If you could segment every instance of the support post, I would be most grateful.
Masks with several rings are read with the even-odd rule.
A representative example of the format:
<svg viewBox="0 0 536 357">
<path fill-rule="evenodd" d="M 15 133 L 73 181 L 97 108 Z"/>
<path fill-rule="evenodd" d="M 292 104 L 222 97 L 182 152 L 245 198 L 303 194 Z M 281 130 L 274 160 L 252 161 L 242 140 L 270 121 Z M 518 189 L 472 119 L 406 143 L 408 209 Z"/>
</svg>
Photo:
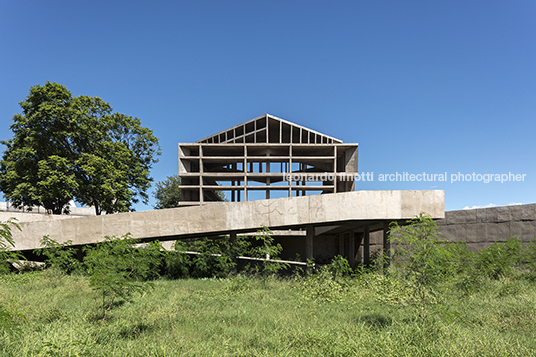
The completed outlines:
<svg viewBox="0 0 536 357">
<path fill-rule="evenodd" d="M 306 258 L 312 260 L 313 258 L 313 251 L 314 231 L 314 226 L 312 225 L 307 225 L 306 230 L 306 240 L 305 244 Z"/>
<path fill-rule="evenodd" d="M 235 232 L 230 232 L 230 241 L 231 245 L 235 246 L 233 245 L 236 243 L 237 233 Z"/>
<path fill-rule="evenodd" d="M 355 252 L 354 256 L 359 257 L 357 258 L 361 263 L 363 262 L 361 258 L 360 248 L 362 244 L 364 235 L 363 234 L 362 232 L 354 232 L 354 239 L 356 243 L 355 248 Z"/>
<path fill-rule="evenodd" d="M 368 267 L 370 264 L 370 231 L 368 226 L 366 226 L 364 230 L 364 240 L 363 259 L 364 265 Z"/>
<path fill-rule="evenodd" d="M 391 255 L 390 249 L 390 243 L 388 239 L 389 223 L 386 221 L 384 221 L 383 226 L 383 244 L 384 256 L 386 260 L 384 264 L 384 268 L 388 267 L 390 263 L 390 253 Z"/>
<path fill-rule="evenodd" d="M 349 242 L 348 246 L 349 248 L 348 261 L 351 268 L 354 269 L 355 267 L 355 256 L 356 254 L 355 249 L 356 237 L 356 233 L 352 232 L 351 231 L 348 235 Z"/>
</svg>

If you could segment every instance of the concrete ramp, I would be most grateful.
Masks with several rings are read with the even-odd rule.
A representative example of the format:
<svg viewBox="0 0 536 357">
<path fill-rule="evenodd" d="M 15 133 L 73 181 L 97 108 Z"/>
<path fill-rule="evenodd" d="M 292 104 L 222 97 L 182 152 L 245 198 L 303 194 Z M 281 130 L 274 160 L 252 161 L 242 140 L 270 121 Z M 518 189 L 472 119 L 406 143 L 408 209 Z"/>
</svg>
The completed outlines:
<svg viewBox="0 0 536 357">
<path fill-rule="evenodd" d="M 427 212 L 433 218 L 444 218 L 444 192 L 439 190 L 425 191 L 360 191 L 244 202 L 218 203 L 169 209 L 86 217 L 75 217 L 42 215 L 40 220 L 32 216 L 34 221 L 19 221 L 22 231 L 13 231 L 17 250 L 32 250 L 40 247 L 39 241 L 45 235 L 59 242 L 73 241 L 74 245 L 90 244 L 102 241 L 103 237 L 114 235 L 119 236 L 129 232 L 136 238 L 147 240 L 158 239 L 162 241 L 193 237 L 211 236 L 223 234 L 251 232 L 265 226 L 275 229 L 285 229 L 340 225 L 350 225 L 357 228 L 361 223 L 369 225 L 389 221 L 410 219 L 422 212 Z M 10 217 L 9 212 L 0 214 L 0 221 Z"/>
</svg>

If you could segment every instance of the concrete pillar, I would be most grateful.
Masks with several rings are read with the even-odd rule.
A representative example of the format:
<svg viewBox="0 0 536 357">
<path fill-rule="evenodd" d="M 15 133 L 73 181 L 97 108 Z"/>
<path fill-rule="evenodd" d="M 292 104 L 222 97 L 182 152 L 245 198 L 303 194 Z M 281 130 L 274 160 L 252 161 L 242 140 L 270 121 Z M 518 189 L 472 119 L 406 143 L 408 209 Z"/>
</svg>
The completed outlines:
<svg viewBox="0 0 536 357">
<path fill-rule="evenodd" d="M 237 233 L 235 232 L 231 232 L 230 235 L 230 241 L 231 245 L 234 245 L 236 243 Z"/>
<path fill-rule="evenodd" d="M 386 261 L 384 265 L 384 269 L 388 267 L 390 262 L 390 253 L 391 255 L 390 243 L 388 239 L 389 238 L 388 234 L 389 228 L 389 223 L 388 221 L 384 221 L 383 226 L 383 245 L 384 255 L 386 259 Z"/>
<path fill-rule="evenodd" d="M 365 266 L 369 266 L 370 264 L 370 233 L 369 228 L 367 225 L 364 230 L 364 240 L 363 247 L 364 245 L 363 252 L 363 262 Z"/>
<path fill-rule="evenodd" d="M 345 256 L 344 247 L 344 237 L 342 233 L 340 233 L 339 235 L 338 233 L 339 247 L 339 255 L 343 257 Z"/>
<path fill-rule="evenodd" d="M 362 244 L 364 235 L 363 234 L 362 232 L 354 232 L 355 246 L 355 252 L 354 256 L 359 258 L 358 259 L 362 262 L 361 257 L 360 248 Z"/>
<path fill-rule="evenodd" d="M 313 259 L 313 254 L 314 254 L 313 250 L 314 232 L 314 226 L 312 225 L 307 225 L 306 230 L 306 238 L 305 247 L 306 255 L 306 259 Z"/>
<path fill-rule="evenodd" d="M 354 269 L 355 265 L 355 257 L 356 253 L 355 249 L 356 237 L 354 232 L 350 232 L 348 235 L 349 242 L 348 246 L 349 248 L 348 261 L 351 268 Z"/>
</svg>

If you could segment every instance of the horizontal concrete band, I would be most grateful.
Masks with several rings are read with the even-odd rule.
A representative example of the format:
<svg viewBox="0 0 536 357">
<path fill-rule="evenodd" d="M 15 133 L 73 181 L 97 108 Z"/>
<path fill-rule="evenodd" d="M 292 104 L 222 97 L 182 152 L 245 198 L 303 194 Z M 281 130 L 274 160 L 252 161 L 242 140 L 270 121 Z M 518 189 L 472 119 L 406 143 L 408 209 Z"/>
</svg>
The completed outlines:
<svg viewBox="0 0 536 357">
<path fill-rule="evenodd" d="M 129 232 L 136 238 L 147 240 L 155 239 L 168 240 L 200 236 L 207 236 L 235 232 L 250 232 L 265 226 L 272 228 L 297 228 L 310 225 L 317 226 L 335 224 L 351 221 L 382 220 L 399 220 L 413 218 L 421 212 L 426 212 L 434 218 L 444 218 L 444 192 L 439 190 L 425 191 L 360 191 L 244 202 L 222 203 L 158 210 L 66 219 L 55 219 L 53 215 L 40 221 L 20 222 L 21 232 L 13 231 L 17 250 L 30 250 L 40 247 L 40 241 L 45 234 L 59 242 L 72 241 L 74 245 L 90 244 L 102 241 L 104 236 L 119 236 Z"/>
</svg>

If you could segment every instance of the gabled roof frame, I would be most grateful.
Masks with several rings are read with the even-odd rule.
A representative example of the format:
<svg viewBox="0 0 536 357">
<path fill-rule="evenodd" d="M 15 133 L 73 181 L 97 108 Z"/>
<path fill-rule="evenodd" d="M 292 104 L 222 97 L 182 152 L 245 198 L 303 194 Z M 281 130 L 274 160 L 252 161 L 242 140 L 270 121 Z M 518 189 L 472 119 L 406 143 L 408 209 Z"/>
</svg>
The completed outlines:
<svg viewBox="0 0 536 357">
<path fill-rule="evenodd" d="M 288 121 L 269 114 L 266 114 L 250 120 L 197 141 L 196 143 L 210 144 L 235 143 L 270 143 L 311 144 L 335 144 L 343 142 L 336 138 Z"/>
</svg>

